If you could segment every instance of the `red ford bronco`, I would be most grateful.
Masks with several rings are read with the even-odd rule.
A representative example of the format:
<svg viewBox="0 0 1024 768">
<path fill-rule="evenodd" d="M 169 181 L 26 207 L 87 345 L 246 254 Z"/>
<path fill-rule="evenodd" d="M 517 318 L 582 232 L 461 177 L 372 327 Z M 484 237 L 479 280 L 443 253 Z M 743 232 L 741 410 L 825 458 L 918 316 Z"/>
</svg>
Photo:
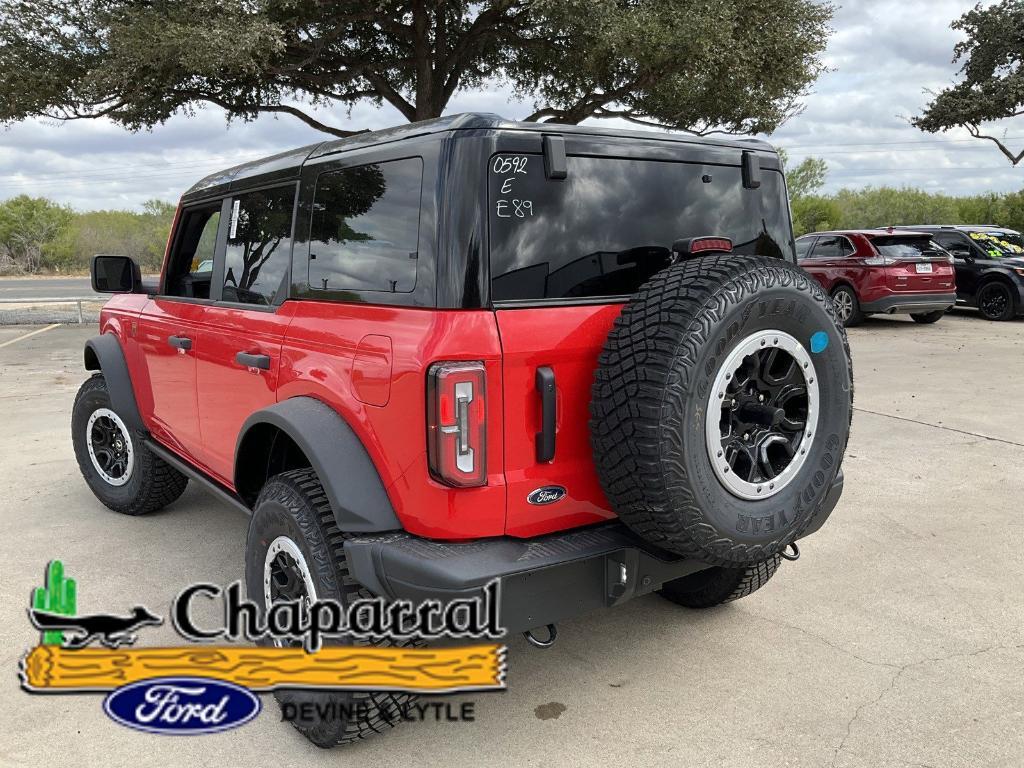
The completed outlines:
<svg viewBox="0 0 1024 768">
<path fill-rule="evenodd" d="M 682 606 L 707 608 L 760 589 L 799 540 L 821 527 L 840 497 L 853 391 L 848 346 L 831 301 L 796 264 L 787 195 L 779 157 L 767 143 L 508 121 L 487 114 L 448 117 L 309 146 L 209 176 L 182 196 L 158 285 L 146 285 L 130 258 L 97 255 L 93 263 L 94 289 L 115 294 L 102 311 L 100 335 L 85 344 L 86 380 L 73 406 L 72 435 L 78 463 L 93 493 L 112 510 L 134 515 L 156 511 L 179 498 L 190 479 L 251 516 L 244 574 L 250 598 L 268 606 L 276 600 L 376 595 L 417 600 L 472 595 L 499 578 L 501 622 L 510 632 L 549 627 L 567 617 L 655 591 Z M 363 737 L 389 724 L 381 718 L 296 723 L 315 743 L 326 746 Z M 395 697 L 380 692 L 353 695 L 378 706 Z"/>
</svg>

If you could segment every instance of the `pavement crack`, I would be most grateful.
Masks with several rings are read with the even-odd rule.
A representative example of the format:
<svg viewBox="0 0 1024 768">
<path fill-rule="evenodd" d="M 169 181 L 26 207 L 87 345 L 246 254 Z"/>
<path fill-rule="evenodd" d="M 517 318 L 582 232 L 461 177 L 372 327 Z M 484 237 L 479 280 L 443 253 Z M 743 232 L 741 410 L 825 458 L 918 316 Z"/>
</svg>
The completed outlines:
<svg viewBox="0 0 1024 768">
<path fill-rule="evenodd" d="M 972 431 L 964 430 L 901 416 L 880 412 L 854 406 L 853 410 L 860 412 L 901 421 L 908 422 L 941 430 L 951 432 L 1018 447 L 1024 447 L 1024 443 L 999 438 Z"/>
<path fill-rule="evenodd" d="M 896 670 L 889 682 L 874 698 L 864 702 L 857 706 L 851 718 L 847 721 L 844 735 L 835 749 L 830 764 L 830 768 L 835 768 L 838 759 L 850 738 L 854 725 L 866 708 L 879 704 L 896 686 L 900 679 L 906 671 L 915 667 L 924 666 L 957 659 L 970 658 L 1001 650 L 1018 650 L 1024 648 L 1024 643 L 1015 645 L 995 645 L 967 652 L 957 652 L 938 657 L 931 657 L 919 660 L 902 665 L 890 665 Z"/>
</svg>

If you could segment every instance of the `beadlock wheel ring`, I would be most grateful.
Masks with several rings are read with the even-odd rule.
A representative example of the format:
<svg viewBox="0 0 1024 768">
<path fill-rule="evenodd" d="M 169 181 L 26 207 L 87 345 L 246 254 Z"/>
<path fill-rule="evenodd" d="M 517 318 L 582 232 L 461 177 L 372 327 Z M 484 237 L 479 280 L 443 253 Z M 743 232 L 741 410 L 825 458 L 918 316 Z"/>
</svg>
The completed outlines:
<svg viewBox="0 0 1024 768">
<path fill-rule="evenodd" d="M 265 556 L 263 574 L 263 589 L 265 609 L 268 613 L 276 601 L 304 599 L 307 608 L 317 600 L 317 595 L 307 562 L 298 544 L 288 536 L 280 535 L 272 541 Z M 281 647 L 288 645 L 285 641 L 275 637 L 274 645 Z"/>
<path fill-rule="evenodd" d="M 707 454 L 716 477 L 731 494 L 745 500 L 766 499 L 778 494 L 797 476 L 806 461 L 816 435 L 820 400 L 817 373 L 811 356 L 796 338 L 779 330 L 765 330 L 752 334 L 741 341 L 724 360 L 717 373 L 707 401 L 705 432 Z"/>
<path fill-rule="evenodd" d="M 115 487 L 121 487 L 131 479 L 135 456 L 129 430 L 119 416 L 108 408 L 97 408 L 90 416 L 86 425 L 85 443 L 93 468 L 104 482 Z"/>
</svg>

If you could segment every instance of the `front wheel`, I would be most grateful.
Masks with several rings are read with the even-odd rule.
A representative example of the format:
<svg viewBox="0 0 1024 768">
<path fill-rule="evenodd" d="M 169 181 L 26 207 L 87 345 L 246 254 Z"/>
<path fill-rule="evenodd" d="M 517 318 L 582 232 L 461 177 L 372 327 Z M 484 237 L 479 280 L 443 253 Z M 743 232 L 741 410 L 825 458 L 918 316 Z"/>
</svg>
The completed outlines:
<svg viewBox="0 0 1024 768">
<path fill-rule="evenodd" d="M 932 312 L 922 313 L 911 313 L 911 317 L 914 322 L 922 324 L 932 324 L 936 322 L 944 316 L 948 310 L 937 310 Z"/>
<path fill-rule="evenodd" d="M 698 609 L 709 608 L 747 596 L 764 586 L 774 574 L 782 559 L 777 555 L 761 562 L 739 568 L 712 567 L 665 583 L 659 591 L 660 595 L 677 604 L 690 608 Z"/>
<path fill-rule="evenodd" d="M 985 319 L 993 321 L 1006 321 L 1012 319 L 1015 314 L 1015 309 L 1013 296 L 1009 287 L 1001 282 L 990 282 L 982 287 L 978 295 L 978 308 Z"/>
<path fill-rule="evenodd" d="M 111 403 L 104 376 L 96 374 L 83 383 L 75 399 L 72 414 L 72 442 L 79 467 L 89 487 L 101 502 L 114 511 L 129 515 L 141 515 L 161 509 L 180 497 L 187 485 L 189 479 L 155 455 L 145 446 L 142 433 L 128 427 Z"/>
</svg>

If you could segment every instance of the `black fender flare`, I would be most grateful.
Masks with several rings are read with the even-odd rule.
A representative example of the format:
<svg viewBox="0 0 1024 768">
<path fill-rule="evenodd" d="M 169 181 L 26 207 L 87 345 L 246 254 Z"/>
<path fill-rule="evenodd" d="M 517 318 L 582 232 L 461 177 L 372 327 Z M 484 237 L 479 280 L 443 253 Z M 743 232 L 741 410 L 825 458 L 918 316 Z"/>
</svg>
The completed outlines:
<svg viewBox="0 0 1024 768">
<path fill-rule="evenodd" d="M 113 408 L 129 427 L 142 432 L 146 431 L 139 411 L 123 349 L 117 336 L 112 333 L 105 333 L 86 340 L 84 351 L 84 362 L 86 370 L 101 371 L 104 377 Z"/>
<path fill-rule="evenodd" d="M 302 450 L 318 477 L 328 498 L 340 531 L 357 533 L 392 531 L 402 529 L 378 472 L 363 443 L 348 423 L 330 406 L 312 397 L 300 396 L 285 400 L 251 414 L 242 426 L 235 450 L 235 486 L 239 483 L 239 457 L 243 455 L 247 438 L 253 435 L 253 428 L 262 425 L 270 425 L 282 431 Z"/>
</svg>

